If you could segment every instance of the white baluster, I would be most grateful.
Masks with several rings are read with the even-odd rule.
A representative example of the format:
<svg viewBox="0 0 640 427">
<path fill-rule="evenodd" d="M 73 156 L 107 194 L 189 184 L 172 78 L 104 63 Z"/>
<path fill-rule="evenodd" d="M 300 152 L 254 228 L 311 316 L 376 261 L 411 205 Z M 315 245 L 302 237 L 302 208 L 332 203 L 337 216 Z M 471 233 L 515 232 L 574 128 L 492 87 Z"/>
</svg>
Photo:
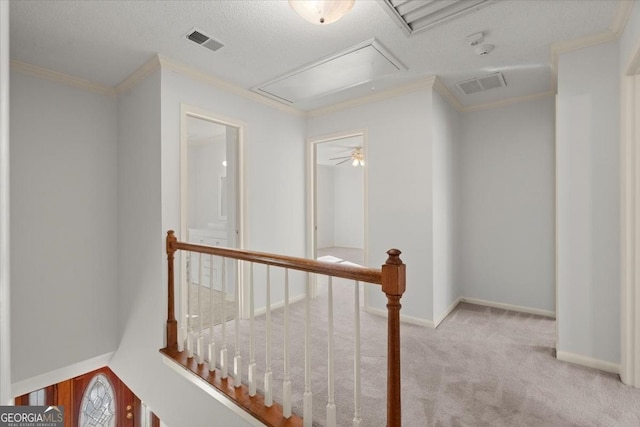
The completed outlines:
<svg viewBox="0 0 640 427">
<path fill-rule="evenodd" d="M 221 378 L 226 379 L 228 375 L 228 365 L 227 342 L 226 325 L 227 321 L 226 308 L 226 266 L 227 258 L 222 258 L 221 283 L 221 296 L 222 300 L 221 317 L 222 319 L 221 324 L 222 346 L 220 354 Z"/>
<path fill-rule="evenodd" d="M 178 350 L 179 352 L 183 352 L 185 348 L 186 334 L 186 329 L 184 325 L 183 325 L 179 327 L 178 336 Z"/>
<path fill-rule="evenodd" d="M 250 287 L 249 291 L 250 313 L 250 351 L 248 372 L 249 394 L 252 398 L 256 393 L 256 372 L 255 347 L 254 302 L 254 264 L 250 262 Z"/>
<path fill-rule="evenodd" d="M 242 359 L 240 351 L 240 345 L 239 341 L 240 333 L 240 313 L 241 315 L 239 292 L 239 284 L 237 279 L 235 282 L 235 305 L 236 309 L 235 318 L 235 345 L 234 368 L 234 385 L 236 388 L 241 386 L 242 380 Z M 236 280 L 238 276 L 239 268 L 240 263 L 236 259 Z"/>
<path fill-rule="evenodd" d="M 308 272 L 306 275 L 305 302 L 305 328 L 304 337 L 305 371 L 305 390 L 303 396 L 303 427 L 311 427 L 313 419 L 311 383 L 311 348 L 310 344 L 311 336 L 311 322 L 310 318 L 311 284 Z"/>
<path fill-rule="evenodd" d="M 187 312 L 186 316 L 187 324 L 187 336 L 185 346 L 187 353 L 188 358 L 193 358 L 193 322 L 191 306 L 192 305 L 191 301 L 192 281 L 191 273 L 192 259 L 192 252 L 188 252 L 187 285 Z"/>
<path fill-rule="evenodd" d="M 202 303 L 202 296 L 203 274 L 202 252 L 197 255 L 199 259 L 198 278 L 197 308 L 198 312 L 198 334 L 196 346 L 196 350 L 197 362 L 200 366 L 204 361 L 204 347 L 203 326 Z"/>
<path fill-rule="evenodd" d="M 361 359 L 360 350 L 360 308 L 359 295 L 360 285 L 358 281 L 355 282 L 354 309 L 354 325 L 355 329 L 354 346 L 354 410 L 353 427 L 360 427 L 362 422 L 361 413 L 361 384 L 360 357 Z"/>
<path fill-rule="evenodd" d="M 334 376 L 334 335 L 333 312 L 333 295 L 332 276 L 328 276 L 328 281 L 328 401 L 326 409 L 327 417 L 326 427 L 336 427 L 336 410 L 335 399 Z"/>
<path fill-rule="evenodd" d="M 208 354 L 209 371 L 212 372 L 215 370 L 216 362 L 216 348 L 214 334 L 215 319 L 214 300 L 214 272 L 213 267 L 214 263 L 214 259 L 213 255 L 210 255 L 209 265 L 210 267 L 209 287 L 210 289 L 210 324 Z"/>
<path fill-rule="evenodd" d="M 291 418 L 291 383 L 290 376 L 289 343 L 289 274 L 288 269 L 285 269 L 285 294 L 284 317 L 284 370 L 283 393 L 283 417 L 287 418 Z"/>
<path fill-rule="evenodd" d="M 266 368 L 264 382 L 265 394 L 264 401 L 265 407 L 271 407 L 273 403 L 273 393 L 271 357 L 271 299 L 270 270 L 270 266 L 267 264 L 266 302 Z"/>
</svg>

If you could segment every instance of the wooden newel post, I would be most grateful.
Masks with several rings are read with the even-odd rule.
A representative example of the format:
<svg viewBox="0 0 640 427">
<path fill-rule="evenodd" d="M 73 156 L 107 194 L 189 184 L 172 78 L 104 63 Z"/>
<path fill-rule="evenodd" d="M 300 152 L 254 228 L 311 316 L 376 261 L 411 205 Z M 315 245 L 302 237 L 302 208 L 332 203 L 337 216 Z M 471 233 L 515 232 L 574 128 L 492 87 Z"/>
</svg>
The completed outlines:
<svg viewBox="0 0 640 427">
<path fill-rule="evenodd" d="M 388 361 L 387 384 L 387 427 L 401 427 L 401 382 L 400 337 L 400 311 L 401 307 L 400 300 L 406 288 L 406 267 L 400 258 L 401 251 L 397 249 L 391 249 L 386 252 L 389 256 L 382 268 L 382 290 L 387 295 L 388 323 L 388 340 L 387 355 Z"/>
<path fill-rule="evenodd" d="M 174 254 L 176 250 L 174 244 L 177 240 L 172 229 L 167 232 L 166 243 L 166 247 L 168 267 L 168 312 L 166 328 L 167 340 L 167 348 L 170 349 L 177 350 L 178 346 L 177 327 L 177 322 L 175 316 L 175 306 L 174 289 L 175 285 L 174 280 Z"/>
</svg>

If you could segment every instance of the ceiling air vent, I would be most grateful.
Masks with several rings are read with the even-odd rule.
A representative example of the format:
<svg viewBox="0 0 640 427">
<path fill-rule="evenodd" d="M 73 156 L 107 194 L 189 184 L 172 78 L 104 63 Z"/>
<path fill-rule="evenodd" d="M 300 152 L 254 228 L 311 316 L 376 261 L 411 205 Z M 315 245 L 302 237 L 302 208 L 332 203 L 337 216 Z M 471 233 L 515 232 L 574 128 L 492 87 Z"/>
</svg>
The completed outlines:
<svg viewBox="0 0 640 427">
<path fill-rule="evenodd" d="M 198 30 L 193 29 L 185 36 L 190 40 L 198 44 L 215 52 L 224 46 L 223 44 L 215 40 L 204 34 Z"/>
<path fill-rule="evenodd" d="M 467 95 L 501 87 L 506 87 L 507 85 L 505 80 L 503 74 L 498 72 L 481 77 L 459 82 L 456 84 L 458 88 L 463 94 Z"/>
<path fill-rule="evenodd" d="M 387 7 L 385 9 L 401 28 L 408 37 L 416 32 L 426 30 L 449 21 L 459 18 L 465 14 L 474 12 L 498 0 L 449 0 L 445 1 L 439 0 L 383 0 Z"/>
</svg>

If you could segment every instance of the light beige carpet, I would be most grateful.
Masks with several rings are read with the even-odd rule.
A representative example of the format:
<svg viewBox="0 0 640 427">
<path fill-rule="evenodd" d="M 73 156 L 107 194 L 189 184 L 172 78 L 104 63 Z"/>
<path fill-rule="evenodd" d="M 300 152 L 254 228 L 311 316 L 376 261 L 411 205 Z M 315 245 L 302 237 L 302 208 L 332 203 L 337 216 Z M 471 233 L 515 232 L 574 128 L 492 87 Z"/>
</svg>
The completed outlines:
<svg viewBox="0 0 640 427">
<path fill-rule="evenodd" d="M 640 390 L 625 386 L 616 375 L 559 361 L 554 356 L 555 322 L 548 318 L 461 303 L 437 329 L 402 324 L 402 393 L 403 427 L 443 426 L 509 426 L 607 426 L 640 427 Z M 362 426 L 384 426 L 386 409 L 386 319 L 362 312 Z M 349 426 L 353 416 L 353 303 L 351 285 L 342 283 L 335 286 L 336 303 L 335 310 L 336 380 L 337 426 Z M 314 426 L 325 426 L 327 395 L 326 293 L 322 292 L 312 303 L 312 379 Z M 301 415 L 304 371 L 304 301 L 291 306 L 291 360 L 293 385 L 294 411 Z M 273 313 L 273 360 L 275 392 L 274 399 L 282 402 L 283 322 L 282 309 Z M 256 359 L 258 366 L 259 389 L 263 388 L 264 356 L 264 315 L 256 321 L 257 340 Z M 248 321 L 242 320 L 240 344 L 244 364 L 248 363 Z M 229 322 L 229 354 L 233 354 L 233 322 Z"/>
<path fill-rule="evenodd" d="M 213 295 L 213 302 L 214 324 L 217 325 L 221 323 L 222 315 L 222 306 L 223 302 L 222 293 L 214 289 L 212 296 L 211 291 L 208 287 L 192 284 L 190 295 L 191 306 L 189 311 L 193 314 L 193 327 L 195 331 L 199 328 L 198 303 L 199 295 L 201 299 L 201 311 L 203 327 L 209 328 L 211 320 L 211 298 Z M 225 300 L 226 318 L 228 320 L 235 318 L 236 309 L 234 301 Z"/>
</svg>

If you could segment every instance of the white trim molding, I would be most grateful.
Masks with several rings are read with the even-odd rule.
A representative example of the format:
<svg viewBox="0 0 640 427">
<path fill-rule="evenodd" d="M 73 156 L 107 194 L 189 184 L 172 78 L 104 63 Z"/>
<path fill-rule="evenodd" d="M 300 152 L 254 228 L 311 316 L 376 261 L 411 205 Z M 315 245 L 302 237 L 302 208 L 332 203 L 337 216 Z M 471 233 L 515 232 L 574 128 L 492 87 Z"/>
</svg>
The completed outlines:
<svg viewBox="0 0 640 427">
<path fill-rule="evenodd" d="M 553 311 L 546 310 L 528 307 L 504 303 L 495 302 L 474 298 L 461 297 L 460 300 L 462 302 L 466 302 L 472 304 L 495 308 L 524 313 L 538 315 L 555 319 L 556 315 Z"/>
<path fill-rule="evenodd" d="M 90 81 L 66 74 L 19 61 L 15 60 L 11 60 L 11 69 L 17 72 L 39 78 L 67 85 L 73 87 L 97 93 L 108 96 L 116 96 L 116 91 L 113 87 Z"/>
<path fill-rule="evenodd" d="M 387 99 L 396 97 L 425 89 L 432 89 L 437 76 L 433 75 L 406 84 L 402 84 L 391 88 L 360 97 L 341 102 L 325 107 L 317 108 L 306 113 L 307 117 L 312 117 L 321 116 L 357 106 L 373 103 Z"/>
<path fill-rule="evenodd" d="M 439 77 L 436 76 L 433 83 L 433 89 L 439 94 L 455 109 L 459 112 L 463 112 L 470 107 L 465 107 L 457 98 L 446 86 Z"/>
<path fill-rule="evenodd" d="M 10 165 L 9 152 L 10 148 L 9 117 L 9 71 L 10 67 L 9 50 L 9 1 L 0 1 L 0 405 L 10 404 L 12 400 L 11 389 L 11 384 L 10 293 L 10 241 L 9 237 L 10 229 L 9 215 L 10 189 L 10 175 L 9 171 Z"/>
<path fill-rule="evenodd" d="M 616 374 L 620 373 L 620 365 L 613 363 L 576 354 L 568 352 L 561 351 L 557 351 L 556 358 L 558 360 L 575 364 L 608 372 Z"/>
<path fill-rule="evenodd" d="M 548 91 L 544 92 L 538 93 L 522 96 L 504 99 L 490 103 L 475 105 L 468 106 L 463 108 L 462 112 L 472 112 L 491 109 L 504 107 L 513 105 L 518 103 L 534 101 L 535 100 L 553 97 L 555 96 L 555 91 Z"/>
<path fill-rule="evenodd" d="M 178 73 L 184 76 L 219 89 L 238 95 L 247 99 L 296 116 L 303 116 L 306 114 L 297 109 L 253 92 L 247 89 L 241 87 L 210 74 L 185 65 L 158 54 L 158 59 L 162 68 L 168 70 Z"/>
<path fill-rule="evenodd" d="M 624 75 L 621 80 L 621 147 L 620 152 L 621 174 L 621 286 L 621 362 L 620 371 L 622 382 L 640 389 L 640 184 L 640 75 Z"/>
<path fill-rule="evenodd" d="M 550 49 L 552 77 L 551 86 L 554 93 L 557 91 L 557 70 L 559 55 L 564 53 L 613 41 L 618 40 L 623 33 L 635 1 L 625 0 L 619 0 L 616 11 L 609 28 L 598 33 L 589 35 L 576 39 L 568 40 L 552 44 Z"/>
<path fill-rule="evenodd" d="M 159 55 L 155 55 L 152 59 L 148 61 L 137 69 L 115 87 L 115 92 L 119 94 L 123 93 L 133 88 L 139 83 L 145 79 L 161 66 Z"/>
<path fill-rule="evenodd" d="M 108 366 L 114 352 L 110 352 L 64 367 L 12 384 L 12 396 L 16 397 L 45 387 L 54 384 L 76 377 L 103 367 Z"/>
<path fill-rule="evenodd" d="M 433 321 L 412 316 L 409 316 L 401 314 L 400 317 L 400 322 L 410 324 L 431 328 L 435 328 L 435 325 Z M 388 319 L 388 311 L 384 309 L 376 308 L 367 305 L 363 308 L 365 312 L 371 314 L 383 317 Z"/>
<path fill-rule="evenodd" d="M 460 298 L 455 299 L 452 303 L 442 314 L 437 317 L 434 318 L 434 327 L 437 328 L 442 322 L 458 305 L 462 300 L 461 296 Z"/>
</svg>

